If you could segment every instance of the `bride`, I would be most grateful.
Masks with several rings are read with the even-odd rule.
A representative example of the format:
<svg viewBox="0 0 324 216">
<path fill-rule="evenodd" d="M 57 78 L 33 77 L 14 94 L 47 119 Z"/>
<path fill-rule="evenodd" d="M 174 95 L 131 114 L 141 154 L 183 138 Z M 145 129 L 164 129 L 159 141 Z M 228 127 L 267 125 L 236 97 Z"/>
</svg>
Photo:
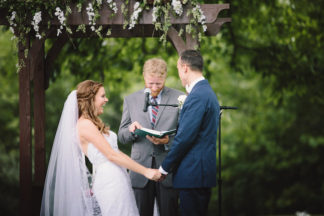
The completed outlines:
<svg viewBox="0 0 324 216">
<path fill-rule="evenodd" d="M 52 150 L 46 177 L 42 201 L 41 211 L 40 215 L 79 216 L 95 215 L 112 216 L 130 216 L 139 215 L 129 177 L 126 168 L 143 175 L 147 178 L 156 181 L 160 179 L 161 175 L 159 171 L 154 169 L 144 167 L 134 161 L 125 154 L 118 150 L 116 134 L 110 130 L 100 119 L 98 116 L 103 113 L 103 106 L 108 102 L 103 85 L 97 82 L 87 80 L 78 84 L 77 90 L 72 91 L 65 102 L 60 121 L 56 134 Z M 85 164 L 85 154 L 93 165 L 94 175 L 91 176 Z"/>
</svg>

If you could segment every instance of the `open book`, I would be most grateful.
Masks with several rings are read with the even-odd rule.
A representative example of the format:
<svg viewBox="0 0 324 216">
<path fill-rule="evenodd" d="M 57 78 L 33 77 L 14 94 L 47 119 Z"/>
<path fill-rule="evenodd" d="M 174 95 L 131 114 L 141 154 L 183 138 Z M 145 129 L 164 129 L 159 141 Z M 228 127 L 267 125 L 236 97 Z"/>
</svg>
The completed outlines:
<svg viewBox="0 0 324 216">
<path fill-rule="evenodd" d="M 158 138 L 162 138 L 163 136 L 168 135 L 175 134 L 177 130 L 178 129 L 174 129 L 167 131 L 160 131 L 144 128 L 140 128 L 142 129 L 137 129 L 135 130 L 135 134 L 140 136 L 145 137 L 146 135 L 153 136 Z"/>
</svg>

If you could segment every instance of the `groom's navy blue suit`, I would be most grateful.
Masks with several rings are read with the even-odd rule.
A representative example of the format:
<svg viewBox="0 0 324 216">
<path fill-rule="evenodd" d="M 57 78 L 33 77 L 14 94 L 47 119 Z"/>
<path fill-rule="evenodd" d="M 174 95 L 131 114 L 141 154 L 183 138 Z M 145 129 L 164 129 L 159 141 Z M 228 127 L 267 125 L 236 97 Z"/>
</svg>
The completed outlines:
<svg viewBox="0 0 324 216">
<path fill-rule="evenodd" d="M 208 203 L 210 196 L 210 188 L 216 186 L 216 142 L 220 108 L 217 98 L 207 80 L 202 80 L 197 83 L 187 97 L 181 111 L 177 133 L 173 141 L 172 148 L 163 162 L 161 166 L 167 172 L 173 172 L 173 186 L 180 189 L 180 206 L 182 214 L 191 215 L 200 215 L 203 213 L 197 211 L 196 206 L 205 206 L 207 211 L 206 201 Z"/>
</svg>

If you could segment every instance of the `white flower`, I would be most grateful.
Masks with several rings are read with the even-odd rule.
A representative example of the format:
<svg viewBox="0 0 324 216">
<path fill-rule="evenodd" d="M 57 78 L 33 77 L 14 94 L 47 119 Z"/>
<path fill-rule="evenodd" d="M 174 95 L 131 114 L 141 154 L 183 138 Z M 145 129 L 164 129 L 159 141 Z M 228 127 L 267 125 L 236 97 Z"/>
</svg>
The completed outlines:
<svg viewBox="0 0 324 216">
<path fill-rule="evenodd" d="M 60 36 L 58 35 L 62 33 L 61 29 L 62 30 L 63 30 L 63 26 L 65 26 L 65 21 L 66 19 L 62 10 L 58 7 L 56 8 L 55 17 L 56 15 L 61 25 L 60 26 L 58 30 L 57 28 L 57 36 Z"/>
<path fill-rule="evenodd" d="M 206 32 L 207 30 L 207 25 L 203 25 L 202 28 L 203 26 L 203 31 Z"/>
<path fill-rule="evenodd" d="M 92 26 L 90 27 L 92 31 L 95 31 L 95 24 L 96 24 L 94 19 L 95 15 L 93 8 L 91 3 L 89 3 L 87 8 L 86 9 L 88 17 L 89 22 L 89 26 L 90 25 Z"/>
<path fill-rule="evenodd" d="M 14 22 L 16 17 L 16 12 L 14 11 L 12 11 L 9 21 L 10 29 L 9 27 L 10 31 L 14 34 L 15 33 L 14 31 L 14 27 L 15 27 L 18 25 Z M 16 37 L 14 35 L 13 37 L 11 38 L 12 40 Z"/>
<path fill-rule="evenodd" d="M 134 11 L 130 19 L 130 22 L 128 30 L 129 29 L 135 28 L 134 27 L 138 19 L 139 15 L 142 11 L 142 8 L 138 6 L 140 6 L 140 3 L 138 2 L 137 1 L 134 5 Z"/>
<path fill-rule="evenodd" d="M 157 21 L 159 9 L 158 7 L 153 7 L 152 16 L 152 22 L 155 23 Z"/>
<path fill-rule="evenodd" d="M 14 12 L 13 10 L 11 14 L 10 21 L 11 21 L 15 20 L 16 14 L 15 10 Z"/>
<path fill-rule="evenodd" d="M 57 29 L 57 36 L 58 36 L 62 33 L 61 29 Z"/>
<path fill-rule="evenodd" d="M 202 9 L 201 11 L 200 5 L 196 5 L 196 7 L 192 10 L 194 18 L 200 23 L 202 24 L 203 29 L 204 33 L 207 29 L 206 20 L 205 14 L 204 16 Z"/>
<path fill-rule="evenodd" d="M 13 27 L 9 27 L 9 29 L 14 35 L 14 31 Z"/>
<path fill-rule="evenodd" d="M 184 103 L 186 99 L 187 95 L 181 95 L 178 97 L 179 109 L 182 109 Z"/>
<path fill-rule="evenodd" d="M 182 4 L 180 0 L 172 0 L 172 3 L 173 9 L 176 13 L 177 15 L 181 16 L 183 12 Z"/>
<path fill-rule="evenodd" d="M 38 33 L 37 32 L 36 36 L 39 40 L 40 39 L 43 37 Z"/>
<path fill-rule="evenodd" d="M 134 10 L 135 10 L 139 7 L 140 3 L 138 2 L 137 1 L 134 5 Z"/>
<path fill-rule="evenodd" d="M 33 21 L 30 23 L 32 24 L 34 29 L 36 33 L 36 37 L 40 39 L 41 39 L 41 35 L 39 33 L 39 28 L 38 24 L 40 23 L 42 19 L 41 15 L 41 11 L 40 11 L 36 13 L 35 14 L 33 18 Z"/>
<path fill-rule="evenodd" d="M 57 16 L 59 21 L 61 25 L 63 25 L 66 18 L 65 19 L 64 14 L 62 10 L 58 7 L 56 9 L 55 16 Z"/>
<path fill-rule="evenodd" d="M 102 46 L 106 46 L 108 44 L 107 40 L 105 40 L 102 42 Z"/>
<path fill-rule="evenodd" d="M 111 10 L 113 10 L 115 14 L 116 14 L 118 10 L 117 6 L 115 2 L 112 1 L 114 0 L 107 0 L 107 2 Z"/>
</svg>

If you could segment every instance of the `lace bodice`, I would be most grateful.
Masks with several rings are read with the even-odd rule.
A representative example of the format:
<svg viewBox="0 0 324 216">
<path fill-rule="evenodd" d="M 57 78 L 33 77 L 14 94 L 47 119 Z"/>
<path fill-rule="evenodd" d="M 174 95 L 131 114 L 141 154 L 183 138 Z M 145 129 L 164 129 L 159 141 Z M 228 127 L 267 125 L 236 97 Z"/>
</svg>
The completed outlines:
<svg viewBox="0 0 324 216">
<path fill-rule="evenodd" d="M 88 146 L 87 152 L 87 156 L 89 160 L 94 166 L 98 166 L 98 165 L 107 161 L 108 161 L 107 157 L 100 152 L 92 143 L 89 143 Z M 117 135 L 113 131 L 109 131 L 109 135 L 105 134 L 103 134 L 105 138 L 110 145 L 115 151 L 119 151 L 118 148 L 117 139 Z"/>
</svg>

